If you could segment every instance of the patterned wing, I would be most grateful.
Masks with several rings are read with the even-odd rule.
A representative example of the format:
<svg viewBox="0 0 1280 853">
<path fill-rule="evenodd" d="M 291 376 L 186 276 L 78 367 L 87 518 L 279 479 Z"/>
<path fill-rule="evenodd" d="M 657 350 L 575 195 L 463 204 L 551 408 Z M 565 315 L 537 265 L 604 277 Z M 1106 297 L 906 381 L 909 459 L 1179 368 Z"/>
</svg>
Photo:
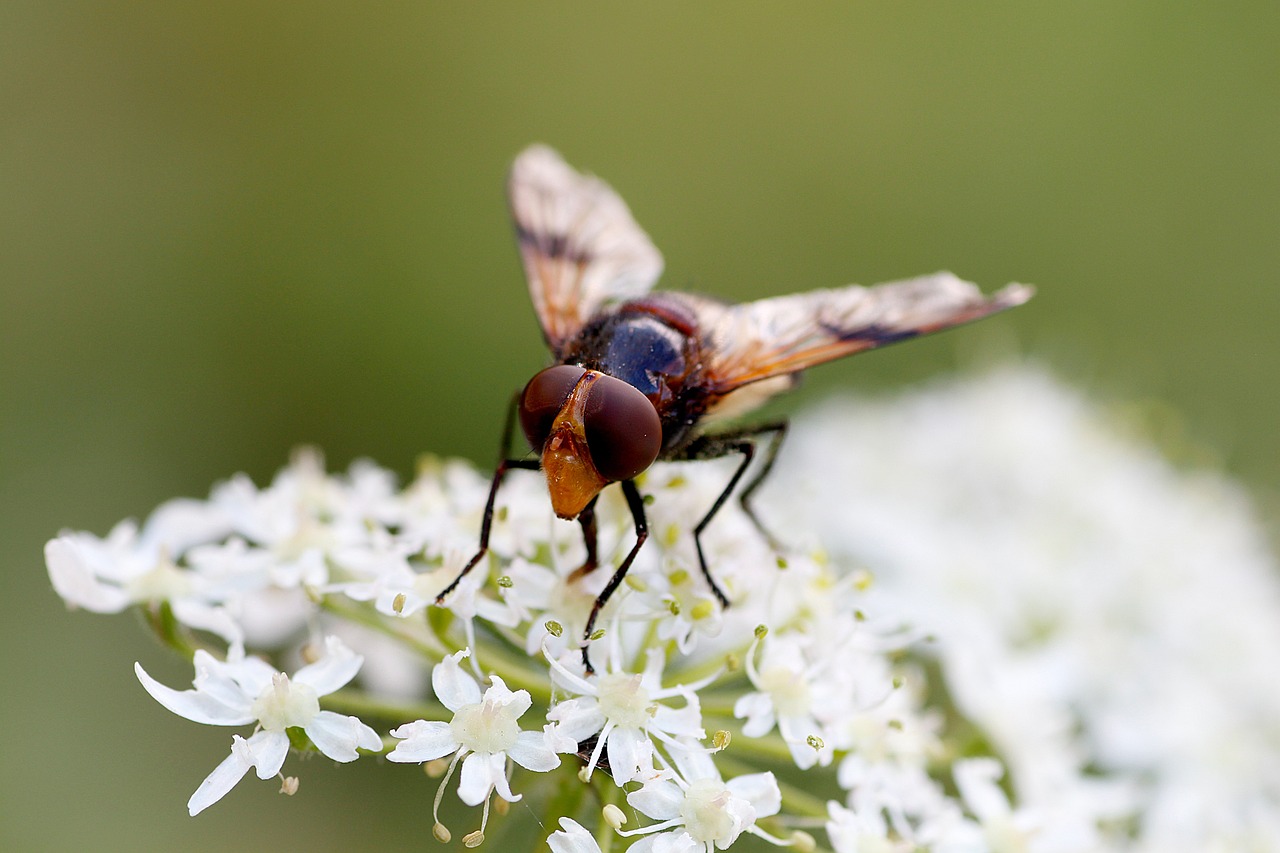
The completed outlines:
<svg viewBox="0 0 1280 853">
<path fill-rule="evenodd" d="M 598 310 L 608 303 L 642 295 L 649 290 L 662 272 L 663 258 L 636 222 L 622 199 L 602 180 L 576 172 L 552 149 L 537 144 L 519 154 L 509 176 L 509 201 L 533 304 L 548 344 L 556 354 Z"/>
<path fill-rule="evenodd" d="M 880 346 L 975 320 L 1026 302 L 1034 293 L 1032 286 L 1013 284 L 987 297 L 974 285 L 945 272 L 871 287 L 851 286 L 772 298 L 736 305 L 725 305 L 695 297 L 685 300 L 696 315 L 707 344 L 706 376 L 714 394 L 723 395 L 749 384 L 792 374 L 811 366 Z"/>
</svg>

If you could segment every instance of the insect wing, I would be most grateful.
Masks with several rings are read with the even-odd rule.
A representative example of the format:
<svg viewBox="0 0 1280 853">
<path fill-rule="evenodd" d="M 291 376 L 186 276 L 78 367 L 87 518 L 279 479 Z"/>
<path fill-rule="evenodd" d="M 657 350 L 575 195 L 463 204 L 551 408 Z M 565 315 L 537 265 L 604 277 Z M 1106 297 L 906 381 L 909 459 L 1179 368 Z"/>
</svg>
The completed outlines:
<svg viewBox="0 0 1280 853">
<path fill-rule="evenodd" d="M 766 299 L 737 305 L 725 305 L 702 299 L 689 300 L 710 347 L 706 373 L 713 393 L 722 395 L 748 384 L 788 375 L 821 363 L 883 345 L 976 320 L 1027 301 L 1035 291 L 1030 286 L 1014 284 L 986 297 L 975 285 L 946 272 L 871 287 L 851 286 Z"/>
<path fill-rule="evenodd" d="M 627 205 L 608 185 L 594 176 L 577 173 L 553 149 L 535 144 L 520 154 L 512 167 L 508 185 L 509 201 L 532 301 L 548 345 L 557 353 L 599 309 L 610 303 L 642 295 L 650 289 L 662 271 L 664 259 L 632 217 Z"/>
</svg>

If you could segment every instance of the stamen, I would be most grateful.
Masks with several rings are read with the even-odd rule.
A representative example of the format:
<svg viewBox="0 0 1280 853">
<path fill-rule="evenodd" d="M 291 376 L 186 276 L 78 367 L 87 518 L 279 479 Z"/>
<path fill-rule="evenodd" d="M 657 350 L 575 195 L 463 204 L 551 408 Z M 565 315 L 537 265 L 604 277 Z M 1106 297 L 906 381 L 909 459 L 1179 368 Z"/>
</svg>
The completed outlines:
<svg viewBox="0 0 1280 853">
<path fill-rule="evenodd" d="M 607 804 L 602 810 L 602 815 L 606 823 L 616 831 L 620 830 L 622 826 L 626 824 L 627 818 L 625 814 L 619 807 L 614 804 Z"/>
<path fill-rule="evenodd" d="M 435 795 L 433 805 L 433 818 L 437 825 L 441 823 L 439 819 L 438 812 L 444 791 L 456 768 L 459 761 L 467 750 L 465 749 L 459 749 L 450 762 L 446 773 Z"/>
</svg>

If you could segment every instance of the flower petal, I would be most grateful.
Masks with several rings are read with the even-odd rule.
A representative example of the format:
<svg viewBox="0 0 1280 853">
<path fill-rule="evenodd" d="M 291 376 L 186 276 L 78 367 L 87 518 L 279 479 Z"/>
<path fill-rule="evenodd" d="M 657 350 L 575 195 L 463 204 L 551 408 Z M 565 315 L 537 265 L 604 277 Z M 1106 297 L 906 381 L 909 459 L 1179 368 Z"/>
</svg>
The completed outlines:
<svg viewBox="0 0 1280 853">
<path fill-rule="evenodd" d="M 392 736 L 403 740 L 387 756 L 388 760 L 403 763 L 418 763 L 439 758 L 457 751 L 460 745 L 453 735 L 449 724 L 439 721 L 429 721 L 419 720 L 398 727 L 391 732 Z"/>
<path fill-rule="evenodd" d="M 302 668 L 293 676 L 293 680 L 312 687 L 318 696 L 326 695 L 344 686 L 354 678 L 363 663 L 363 657 L 352 651 L 337 636 L 327 636 L 325 640 L 325 655 L 316 662 Z"/>
<path fill-rule="evenodd" d="M 644 787 L 627 795 L 627 802 L 648 816 L 657 820 L 668 820 L 678 817 L 684 800 L 683 791 L 669 779 L 646 783 Z"/>
<path fill-rule="evenodd" d="M 601 730 L 606 721 L 606 717 L 600 709 L 598 701 L 593 697 L 581 697 L 558 702 L 547 713 L 547 719 L 557 724 L 561 733 L 580 743 Z"/>
<path fill-rule="evenodd" d="M 546 772 L 560 766 L 560 758 L 548 744 L 545 732 L 539 731 L 523 731 L 518 735 L 516 743 L 507 750 L 507 755 L 520 766 L 536 772 Z"/>
<path fill-rule="evenodd" d="M 45 557 L 49 578 L 55 590 L 68 604 L 98 613 L 118 613 L 130 604 L 129 596 L 119 586 L 102 583 L 94 571 L 82 559 L 72 540 L 68 536 L 49 541 L 45 547 Z"/>
<path fill-rule="evenodd" d="M 283 731 L 259 731 L 248 739 L 247 744 L 252 756 L 251 759 L 255 767 L 258 778 L 265 780 L 275 776 L 280 770 L 287 756 L 290 746 L 288 735 Z"/>
<path fill-rule="evenodd" d="M 359 757 L 357 747 L 373 751 L 380 750 L 382 744 L 377 732 L 357 718 L 328 711 L 320 711 L 303 729 L 321 753 L 334 760 L 341 762 L 350 762 Z"/>
<path fill-rule="evenodd" d="M 464 759 L 461 771 L 458 792 L 460 798 L 469 805 L 474 806 L 483 802 L 499 781 L 506 787 L 505 774 L 505 755 L 501 753 L 485 754 L 473 753 Z"/>
<path fill-rule="evenodd" d="M 176 691 L 156 681 L 145 672 L 139 663 L 135 662 L 135 674 L 149 694 L 158 702 L 173 713 L 199 723 L 213 725 L 243 725 L 253 722 L 256 717 L 245 708 L 231 708 L 204 692 L 196 690 Z"/>
<path fill-rule="evenodd" d="M 200 785 L 188 801 L 189 815 L 194 816 L 222 798 L 242 779 L 252 765 L 252 757 L 246 741 L 240 735 L 233 735 L 233 743 L 231 752 Z"/>
<path fill-rule="evenodd" d="M 645 762 L 652 763 L 652 746 L 647 736 L 638 730 L 619 727 L 609 733 L 606 743 L 608 758 L 612 774 L 617 784 L 621 785 L 639 777 Z"/>
<path fill-rule="evenodd" d="M 528 691 L 524 690 L 511 691 L 499 676 L 495 675 L 490 677 L 492 684 L 485 692 L 483 700 L 497 703 L 506 709 L 515 711 L 514 718 L 518 718 L 531 707 L 532 701 L 531 696 Z"/>
<path fill-rule="evenodd" d="M 746 800 L 754 807 L 757 818 L 767 817 L 778 813 L 781 806 L 781 796 L 779 787 L 772 771 L 735 777 L 726 784 L 726 788 L 733 794 Z"/>
<path fill-rule="evenodd" d="M 470 651 L 464 650 L 447 657 L 432 669 L 432 688 L 440 702 L 451 711 L 455 712 L 464 705 L 480 703 L 481 699 L 480 687 L 473 678 L 462 670 L 459 661 L 468 655 Z"/>
<path fill-rule="evenodd" d="M 601 849 L 592 835 L 582 826 L 570 818 L 561 817 L 558 822 L 562 828 L 554 833 L 548 838 L 547 842 L 553 853 L 600 853 Z"/>
<path fill-rule="evenodd" d="M 244 641 L 244 633 L 239 624 L 224 607 L 210 605 L 192 599 L 181 598 L 170 601 L 174 616 L 180 623 L 189 627 L 210 632 L 222 638 L 232 645 L 242 645 Z"/>
</svg>

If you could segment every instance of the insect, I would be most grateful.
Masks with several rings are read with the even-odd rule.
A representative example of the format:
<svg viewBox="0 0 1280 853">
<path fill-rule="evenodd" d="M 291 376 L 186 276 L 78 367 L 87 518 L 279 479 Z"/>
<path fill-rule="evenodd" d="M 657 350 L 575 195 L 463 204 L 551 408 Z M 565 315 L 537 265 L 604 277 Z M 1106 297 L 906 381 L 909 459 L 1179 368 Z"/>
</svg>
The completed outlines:
<svg viewBox="0 0 1280 853">
<path fill-rule="evenodd" d="M 587 650 L 599 613 L 625 576 L 648 536 L 644 503 L 634 479 L 658 460 L 698 460 L 738 455 L 740 463 L 693 531 L 701 572 L 714 596 L 726 607 L 730 601 L 711 573 L 702 546 L 701 535 L 742 479 L 762 442 L 767 442 L 762 462 L 738 498 L 753 524 L 776 550 L 782 549 L 756 516 L 750 500 L 772 467 L 788 425 L 783 421 L 715 431 L 715 422 L 750 411 L 794 383 L 806 367 L 968 322 L 1026 302 L 1034 291 L 1027 285 L 1011 285 L 987 297 L 976 286 L 945 272 L 871 287 L 851 286 L 733 304 L 683 292 L 650 291 L 662 271 L 663 259 L 622 200 L 603 180 L 576 172 L 548 147 L 534 145 L 517 156 L 509 176 L 508 196 L 530 295 L 554 364 L 538 372 L 512 401 L 484 514 L 477 553 L 436 600 L 439 605 L 487 552 L 496 494 L 507 472 L 514 469 L 543 470 L 556 515 L 580 522 L 587 558 L 570 579 L 595 571 L 599 564 L 595 507 L 600 490 L 617 481 L 633 517 L 636 540 L 594 602 L 583 637 L 583 663 L 592 672 Z M 511 455 L 511 441 L 516 419 L 537 459 Z"/>
</svg>

